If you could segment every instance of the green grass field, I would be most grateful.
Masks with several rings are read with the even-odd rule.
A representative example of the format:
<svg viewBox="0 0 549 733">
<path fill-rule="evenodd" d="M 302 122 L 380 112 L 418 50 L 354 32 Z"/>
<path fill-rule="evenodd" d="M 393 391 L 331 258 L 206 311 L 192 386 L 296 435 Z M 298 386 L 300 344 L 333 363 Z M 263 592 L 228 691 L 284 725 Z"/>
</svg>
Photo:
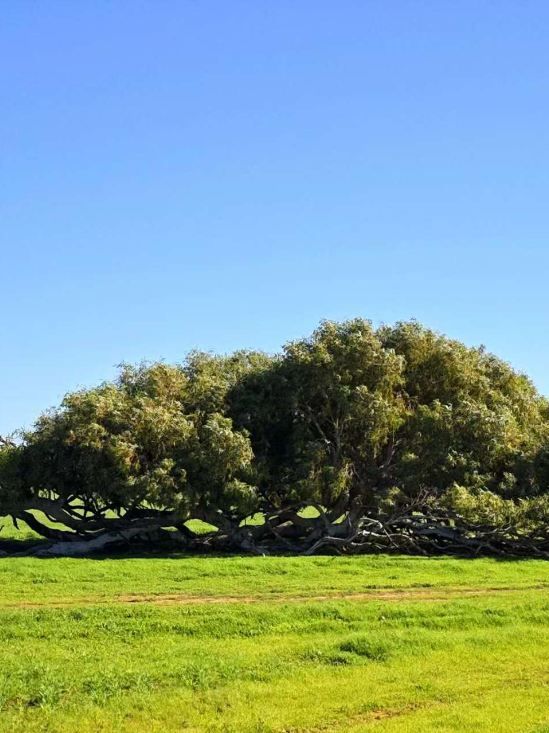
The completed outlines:
<svg viewBox="0 0 549 733">
<path fill-rule="evenodd" d="M 0 560 L 0 731 L 57 732 L 135 731 L 245 733 L 303 733 L 376 731 L 393 732 L 431 731 L 549 733 L 549 564 L 542 561 L 511 561 L 365 556 L 352 558 L 314 557 L 310 558 L 164 557 L 103 559 L 51 559 L 5 558 Z"/>
</svg>

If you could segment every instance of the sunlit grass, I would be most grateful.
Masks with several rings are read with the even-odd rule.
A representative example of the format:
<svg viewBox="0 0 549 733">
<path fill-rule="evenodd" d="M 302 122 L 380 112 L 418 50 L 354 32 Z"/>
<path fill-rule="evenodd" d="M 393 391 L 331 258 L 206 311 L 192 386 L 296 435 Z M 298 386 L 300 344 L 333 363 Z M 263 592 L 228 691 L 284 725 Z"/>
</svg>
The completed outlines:
<svg viewBox="0 0 549 733">
<path fill-rule="evenodd" d="M 231 733 L 309 733 L 325 731 L 446 731 L 547 733 L 549 721 L 549 568 L 545 562 L 377 557 L 250 558 L 230 557 L 88 559 L 84 560 L 14 558 L 0 560 L 0 731 L 64 731 L 181 731 Z M 390 598 L 375 599 L 379 589 L 393 589 Z M 352 596 L 372 591 L 373 597 Z"/>
</svg>

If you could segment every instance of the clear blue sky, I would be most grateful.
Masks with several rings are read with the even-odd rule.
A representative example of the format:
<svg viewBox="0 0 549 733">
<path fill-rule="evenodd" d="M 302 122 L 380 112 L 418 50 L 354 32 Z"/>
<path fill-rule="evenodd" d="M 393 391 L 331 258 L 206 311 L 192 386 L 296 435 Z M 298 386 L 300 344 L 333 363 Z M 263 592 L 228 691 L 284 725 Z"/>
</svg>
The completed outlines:
<svg viewBox="0 0 549 733">
<path fill-rule="evenodd" d="M 546 1 L 492 0 L 210 0 L 88 1 L 3 2 L 0 25 L 0 309 L 0 434 L 30 423 L 40 411 L 58 402 L 66 391 L 113 377 L 116 363 L 146 358 L 179 361 L 190 347 L 223 351 L 246 346 L 276 351 L 285 340 L 309 333 L 320 319 L 360 316 L 387 322 L 414 317 L 470 344 L 482 344 L 530 374 L 541 390 L 549 394 L 549 5 Z"/>
</svg>

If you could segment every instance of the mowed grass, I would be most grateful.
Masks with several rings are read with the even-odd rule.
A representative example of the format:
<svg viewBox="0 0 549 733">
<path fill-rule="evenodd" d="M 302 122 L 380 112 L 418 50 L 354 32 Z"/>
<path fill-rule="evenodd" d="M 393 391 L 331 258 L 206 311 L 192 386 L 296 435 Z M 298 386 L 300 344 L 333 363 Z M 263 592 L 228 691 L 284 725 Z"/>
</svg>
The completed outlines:
<svg viewBox="0 0 549 733">
<path fill-rule="evenodd" d="M 136 731 L 242 733 L 286 733 L 443 731 L 549 733 L 549 565 L 543 561 L 509 561 L 377 556 L 350 557 L 206 557 L 57 559 L 4 558 L 0 560 L 0 731 L 61 732 Z"/>
</svg>

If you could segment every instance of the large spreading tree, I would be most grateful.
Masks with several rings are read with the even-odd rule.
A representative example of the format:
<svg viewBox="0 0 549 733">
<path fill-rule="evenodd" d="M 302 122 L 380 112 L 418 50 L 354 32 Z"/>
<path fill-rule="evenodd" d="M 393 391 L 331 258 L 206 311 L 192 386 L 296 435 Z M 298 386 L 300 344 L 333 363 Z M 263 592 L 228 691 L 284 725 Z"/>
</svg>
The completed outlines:
<svg viewBox="0 0 549 733">
<path fill-rule="evenodd" d="M 0 445 L 0 513 L 27 524 L 51 543 L 32 548 L 39 553 L 76 554 L 137 541 L 193 549 L 312 552 L 334 548 L 341 551 L 478 552 L 545 555 L 549 550 L 549 405 L 526 377 L 484 350 L 469 348 L 412 322 L 375 329 L 370 322 L 358 319 L 342 323 L 325 322 L 308 338 L 287 344 L 282 353 L 274 356 L 242 351 L 225 357 L 192 352 L 181 366 L 157 364 L 122 367 L 117 381 L 67 395 L 60 407 L 40 417 L 32 430 Z"/>
</svg>

